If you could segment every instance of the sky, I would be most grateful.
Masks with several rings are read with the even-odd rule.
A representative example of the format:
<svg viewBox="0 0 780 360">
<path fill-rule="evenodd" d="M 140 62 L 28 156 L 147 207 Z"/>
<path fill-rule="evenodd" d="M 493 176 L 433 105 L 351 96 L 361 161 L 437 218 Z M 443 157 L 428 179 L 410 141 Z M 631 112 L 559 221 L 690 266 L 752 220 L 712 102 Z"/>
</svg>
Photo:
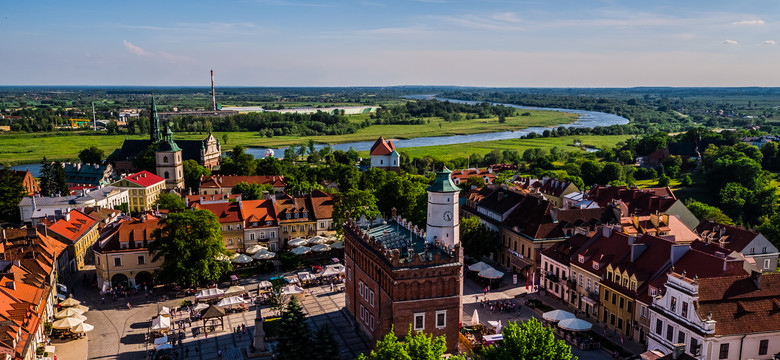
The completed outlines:
<svg viewBox="0 0 780 360">
<path fill-rule="evenodd" d="M 231 0 L 209 1 L 190 0 L 76 1 L 28 0 L 0 2 L 0 85 L 96 85 L 209 86 L 209 69 L 215 70 L 216 86 L 359 86 L 436 85 L 524 87 L 734 86 L 780 86 L 780 2 L 775 0 L 736 1 L 730 0 L 643 1 L 447 0 Z"/>
</svg>

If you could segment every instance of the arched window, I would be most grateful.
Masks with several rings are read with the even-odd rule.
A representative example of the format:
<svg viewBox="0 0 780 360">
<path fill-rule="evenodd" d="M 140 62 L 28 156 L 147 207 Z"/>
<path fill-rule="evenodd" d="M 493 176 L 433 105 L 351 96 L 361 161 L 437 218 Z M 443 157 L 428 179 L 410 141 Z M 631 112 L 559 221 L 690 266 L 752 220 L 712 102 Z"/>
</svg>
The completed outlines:
<svg viewBox="0 0 780 360">
<path fill-rule="evenodd" d="M 168 157 L 166 156 L 164 156 L 163 161 L 164 163 L 168 163 Z"/>
<path fill-rule="evenodd" d="M 164 174 L 165 179 L 168 179 L 169 177 L 169 173 L 166 171 Z"/>
</svg>

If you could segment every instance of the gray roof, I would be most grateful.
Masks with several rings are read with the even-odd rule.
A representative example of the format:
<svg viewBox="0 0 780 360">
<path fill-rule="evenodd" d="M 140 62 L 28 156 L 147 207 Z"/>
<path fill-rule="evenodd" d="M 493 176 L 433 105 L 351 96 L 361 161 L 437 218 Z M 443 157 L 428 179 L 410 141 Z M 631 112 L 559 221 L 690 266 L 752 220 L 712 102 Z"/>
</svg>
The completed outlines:
<svg viewBox="0 0 780 360">
<path fill-rule="evenodd" d="M 56 197 L 36 197 L 35 202 L 36 206 L 42 206 L 46 207 L 55 206 L 84 205 L 82 204 L 92 201 L 100 201 L 106 198 L 110 192 L 118 188 L 111 186 L 105 186 L 105 187 L 88 192 L 85 196 L 80 194 Z M 32 206 L 32 199 L 30 196 L 22 198 L 19 206 Z"/>
</svg>

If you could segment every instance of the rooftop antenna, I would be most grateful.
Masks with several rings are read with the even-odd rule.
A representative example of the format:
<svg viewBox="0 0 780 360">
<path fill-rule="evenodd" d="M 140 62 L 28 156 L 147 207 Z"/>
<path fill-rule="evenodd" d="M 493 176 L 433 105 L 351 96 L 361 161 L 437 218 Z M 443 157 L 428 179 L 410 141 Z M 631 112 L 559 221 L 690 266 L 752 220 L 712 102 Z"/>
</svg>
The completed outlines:
<svg viewBox="0 0 780 360">
<path fill-rule="evenodd" d="M 214 77 L 214 73 L 213 68 L 210 72 L 211 76 L 211 85 L 212 99 L 213 111 L 217 111 L 215 96 Z"/>
</svg>

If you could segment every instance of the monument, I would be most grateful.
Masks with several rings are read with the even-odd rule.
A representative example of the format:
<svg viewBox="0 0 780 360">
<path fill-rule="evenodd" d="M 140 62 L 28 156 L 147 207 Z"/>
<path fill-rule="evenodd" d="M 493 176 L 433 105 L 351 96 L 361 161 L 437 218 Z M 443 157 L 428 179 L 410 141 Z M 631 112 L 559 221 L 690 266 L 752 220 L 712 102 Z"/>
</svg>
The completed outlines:
<svg viewBox="0 0 780 360">
<path fill-rule="evenodd" d="M 265 334 L 263 326 L 264 320 L 261 307 L 257 304 L 256 314 L 254 334 L 253 340 L 251 345 L 246 349 L 248 358 L 270 357 L 272 354 L 270 350 L 266 348 L 265 339 Z"/>
</svg>

